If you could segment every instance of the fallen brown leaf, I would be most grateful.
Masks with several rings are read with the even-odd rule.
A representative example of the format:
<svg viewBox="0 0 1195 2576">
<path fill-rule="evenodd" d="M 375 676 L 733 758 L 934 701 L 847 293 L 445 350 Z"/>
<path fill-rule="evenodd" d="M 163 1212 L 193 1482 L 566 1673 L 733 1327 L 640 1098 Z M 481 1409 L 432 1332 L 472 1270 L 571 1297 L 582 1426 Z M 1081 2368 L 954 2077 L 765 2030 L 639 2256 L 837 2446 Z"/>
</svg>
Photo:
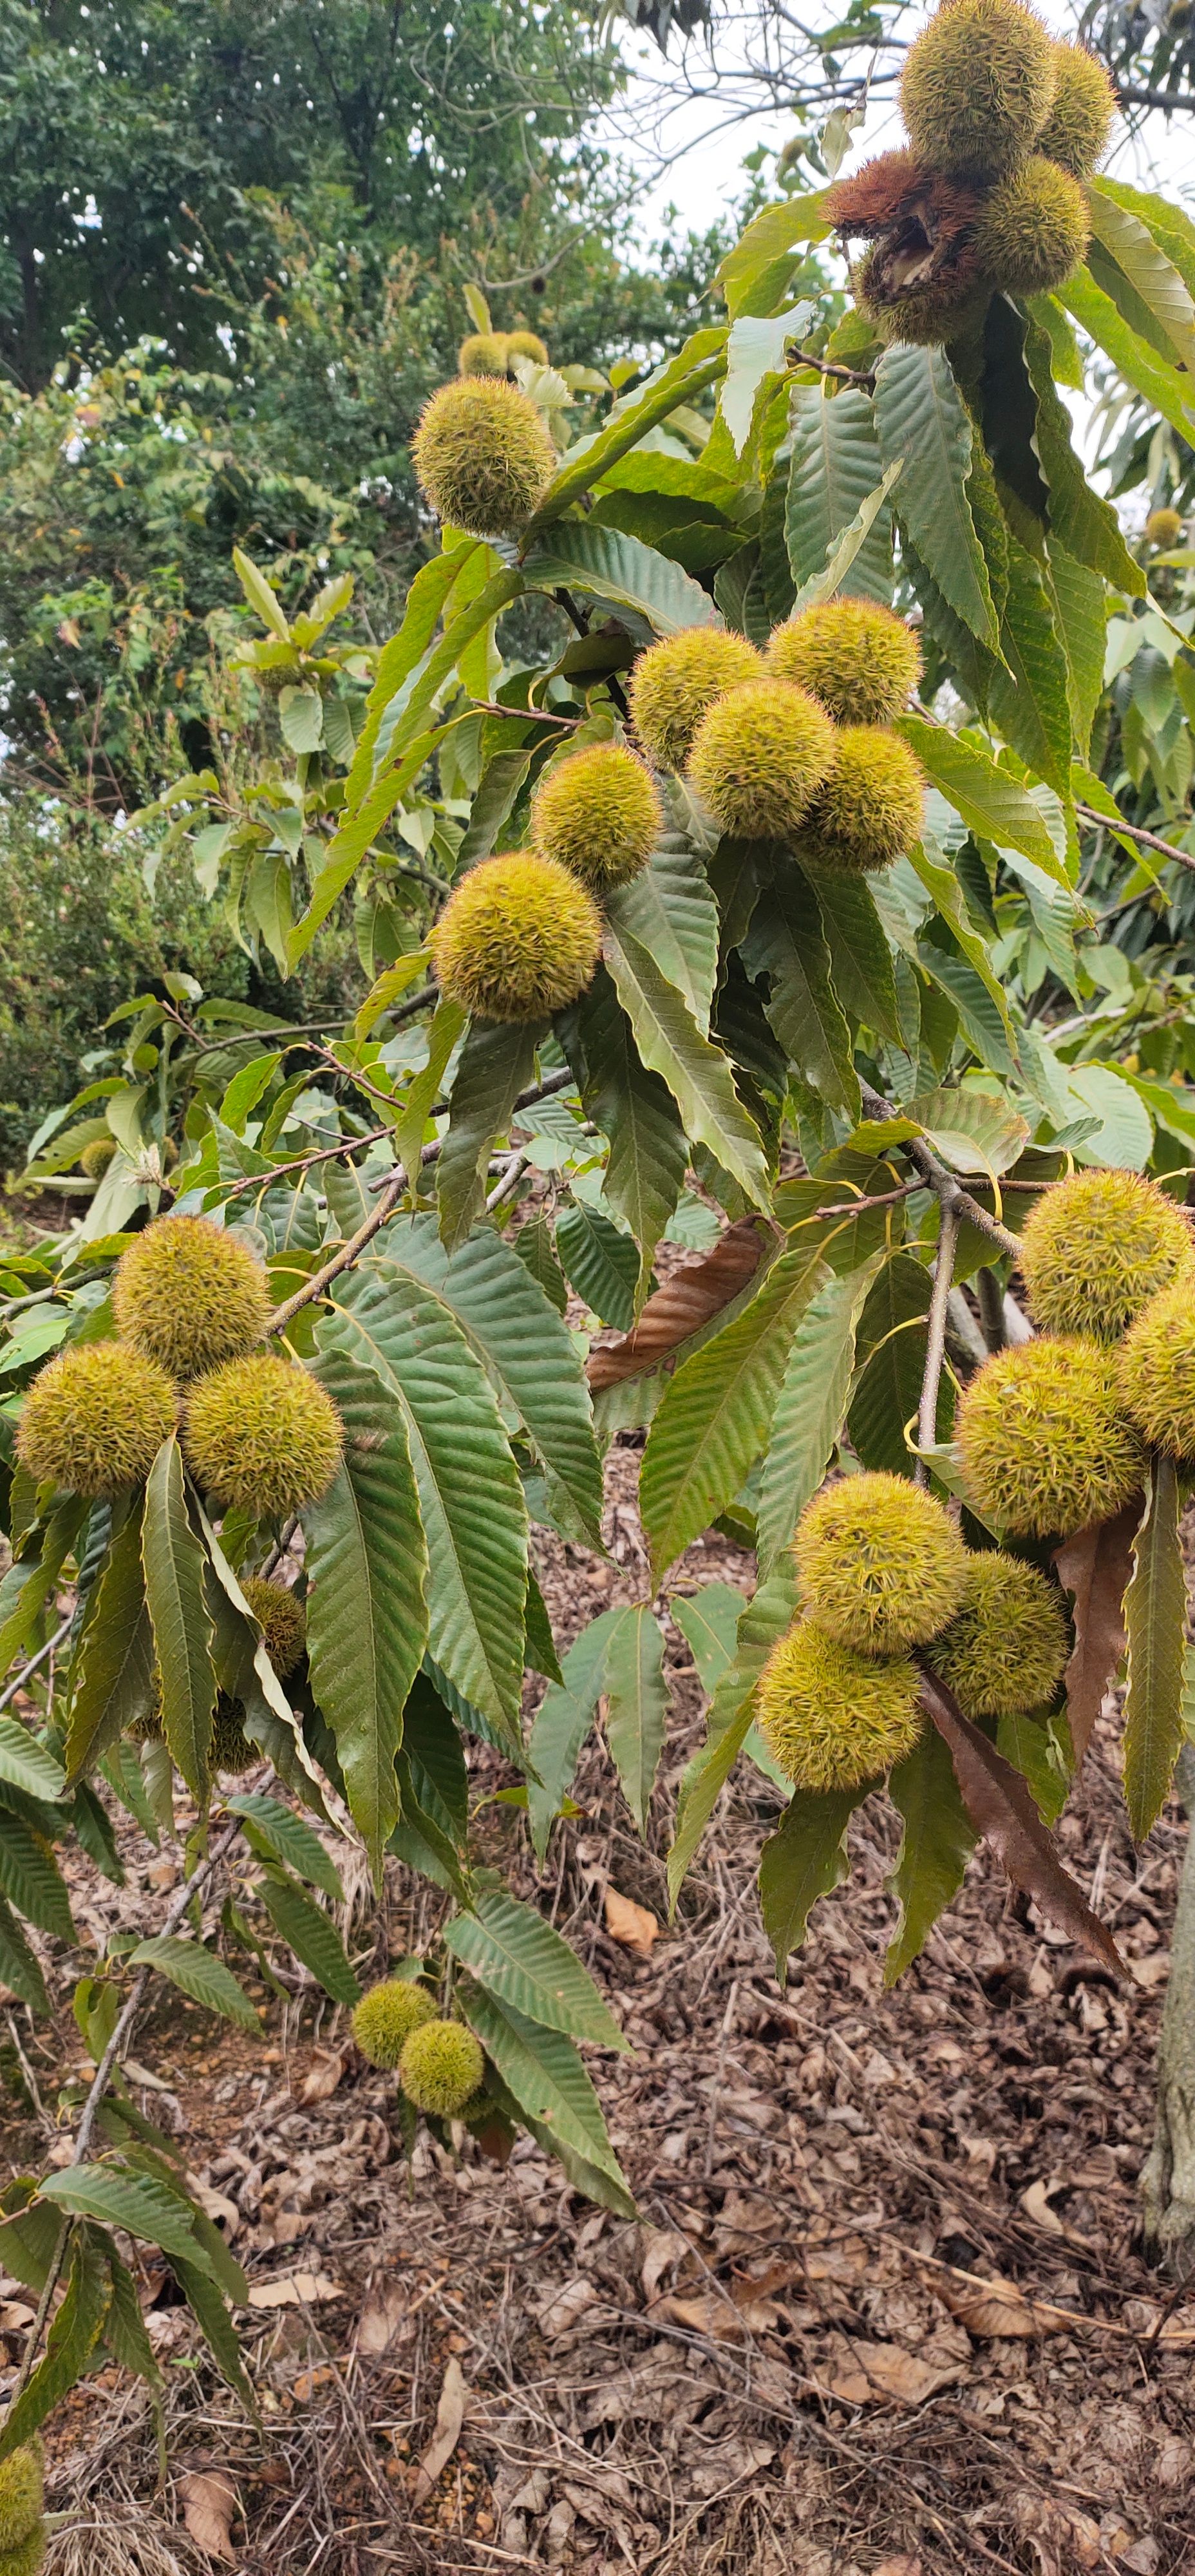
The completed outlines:
<svg viewBox="0 0 1195 2576">
<path fill-rule="evenodd" d="M 659 1921 L 649 1909 L 624 1896 L 611 1886 L 605 1892 L 604 1909 L 606 1928 L 614 1939 L 643 1959 L 649 1958 L 660 1929 Z"/>
<path fill-rule="evenodd" d="M 540 2328 L 548 2341 L 553 2341 L 573 2328 L 582 2316 L 600 2300 L 601 2294 L 593 2280 L 579 2275 L 551 2294 L 540 2312 Z"/>
<path fill-rule="evenodd" d="M 446 2362 L 433 2437 L 419 2463 L 412 2487 L 413 2502 L 417 2505 L 425 2501 L 456 2447 L 463 2426 L 466 2398 L 465 2384 L 459 2363 L 453 2356 Z"/>
<path fill-rule="evenodd" d="M 298 2089 L 297 2098 L 303 2104 L 314 2104 L 330 2098 L 338 2089 L 345 2070 L 346 2055 L 320 2051 L 315 2056 Z"/>
<path fill-rule="evenodd" d="M 239 2508 L 236 2485 L 227 2473 L 214 2470 L 185 2472 L 177 2481 L 187 2532 L 206 2556 L 234 2565 L 240 2554 L 231 2539 L 231 2524 Z"/>
<path fill-rule="evenodd" d="M 1068 1718 L 1077 1765 L 1081 1765 L 1106 1690 L 1125 1651 L 1127 1641 L 1123 1615 L 1124 1595 L 1133 1571 L 1133 1540 L 1141 1518 L 1142 1500 L 1138 1495 L 1111 1520 L 1090 1526 L 1069 1539 L 1053 1553 L 1060 1581 L 1071 1594 L 1075 1643 L 1065 1674 Z"/>
<path fill-rule="evenodd" d="M 922 2576 L 922 2562 L 919 2557 L 901 2553 L 885 2557 L 872 2571 L 872 2576 Z"/>
<path fill-rule="evenodd" d="M 642 2232 L 643 2254 L 641 2281 L 645 2298 L 650 2302 L 665 2271 L 692 2251 L 688 2239 L 677 2230 L 645 2228 Z"/>
<path fill-rule="evenodd" d="M 1066 2232 L 1062 2221 L 1049 2204 L 1051 2194 L 1065 2187 L 1064 2178 L 1055 2176 L 1046 2179 L 1040 2178 L 1029 2186 L 1020 2196 L 1020 2205 L 1031 2219 L 1046 2232 L 1062 2237 Z"/>
<path fill-rule="evenodd" d="M 308 2305 L 339 2298 L 343 2293 L 341 2284 L 327 2275 L 308 2272 L 300 2272 L 280 2276 L 251 2286 L 248 2304 L 255 2309 L 270 2310 L 292 2305 Z"/>
<path fill-rule="evenodd" d="M 410 2314 L 406 2291 L 399 2282 L 391 2282 L 379 2293 L 371 2295 L 359 2319 L 356 2340 L 358 2352 L 370 2356 L 380 2356 L 406 2329 Z"/>
<path fill-rule="evenodd" d="M 330 2365 L 318 2365 L 301 2372 L 294 2380 L 292 2393 L 297 2402 L 304 2403 L 321 2387 L 332 2383 L 336 2377 L 336 2370 Z"/>
<path fill-rule="evenodd" d="M 944 2273 L 932 2284 L 949 2312 L 977 2339 L 1032 2339 L 1062 2330 L 1058 2311 L 1046 2312 L 1027 2301 L 1017 2284 L 998 2278 L 982 2283 L 964 2281 Z"/>
<path fill-rule="evenodd" d="M 830 2337 L 830 2366 L 825 2382 L 831 2393 L 846 2403 L 859 2404 L 896 2401 L 905 2404 L 921 2405 L 940 2388 L 964 2376 L 964 2366 L 956 2360 L 936 2365 L 899 2345 L 856 2340 L 841 2336 Z"/>
<path fill-rule="evenodd" d="M 949 1748 L 963 1802 L 978 1833 L 988 1840 L 1012 1883 L 1033 1899 L 1043 1915 L 1111 1967 L 1119 1978 L 1125 1975 L 1124 1963 L 1109 1930 L 1093 1913 L 1077 1884 L 1065 1870 L 1024 1777 L 1009 1764 L 977 1726 L 964 1716 L 952 1694 L 934 1673 L 923 1667 L 920 1691 L 931 1718 Z"/>
<path fill-rule="evenodd" d="M 730 1225 L 712 1251 L 702 1259 L 680 1266 L 669 1280 L 648 1299 L 637 1324 L 620 1341 L 591 1353 L 586 1374 L 593 1393 L 650 1370 L 708 1322 L 746 1286 L 759 1264 L 767 1238 L 760 1220 L 749 1216 Z"/>
</svg>

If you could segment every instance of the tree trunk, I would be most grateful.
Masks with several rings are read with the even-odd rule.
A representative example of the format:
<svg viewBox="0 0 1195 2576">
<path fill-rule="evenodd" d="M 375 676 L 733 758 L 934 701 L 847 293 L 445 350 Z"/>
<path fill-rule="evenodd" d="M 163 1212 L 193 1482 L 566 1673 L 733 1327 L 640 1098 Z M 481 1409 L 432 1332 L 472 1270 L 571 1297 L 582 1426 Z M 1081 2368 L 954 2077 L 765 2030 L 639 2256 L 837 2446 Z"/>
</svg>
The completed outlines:
<svg viewBox="0 0 1195 2576">
<path fill-rule="evenodd" d="M 1152 2146 L 1141 2180 L 1145 2236 L 1177 2279 L 1195 2274 L 1195 1747 L 1187 1745 L 1180 1754 L 1176 1777 L 1177 1791 L 1192 1823 L 1180 1881 L 1171 1948 L 1170 1969 L 1159 2045 L 1155 2130 Z"/>
</svg>

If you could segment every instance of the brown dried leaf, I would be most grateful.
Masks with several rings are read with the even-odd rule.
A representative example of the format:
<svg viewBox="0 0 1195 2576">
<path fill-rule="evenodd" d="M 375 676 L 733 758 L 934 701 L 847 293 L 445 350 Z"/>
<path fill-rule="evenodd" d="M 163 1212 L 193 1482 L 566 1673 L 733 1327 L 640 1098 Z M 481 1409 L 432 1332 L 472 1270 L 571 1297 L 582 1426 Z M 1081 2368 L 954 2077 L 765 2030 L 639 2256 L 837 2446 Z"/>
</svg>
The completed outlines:
<svg viewBox="0 0 1195 2576">
<path fill-rule="evenodd" d="M 934 2277 L 932 2285 L 952 2316 L 974 2337 L 988 2339 L 1031 2339 L 1062 2330 L 1058 2311 L 1042 2311 L 1029 2302 L 1015 2283 L 998 2278 L 982 2283 L 945 2272 Z"/>
<path fill-rule="evenodd" d="M 547 2341 L 555 2340 L 575 2327 L 583 2315 L 601 2300 L 601 2292 L 591 2279 L 579 2275 L 552 2293 L 540 2312 L 540 2327 Z"/>
<path fill-rule="evenodd" d="M 328 2276 L 309 2272 L 298 2272 L 280 2276 L 254 2285 L 249 2292 L 249 2305 L 255 2309 L 272 2310 L 291 2305 L 309 2305 L 338 2298 L 342 2295 L 342 2284 Z"/>
<path fill-rule="evenodd" d="M 748 1216 L 730 1225 L 710 1254 L 678 1268 L 669 1280 L 649 1298 L 635 1327 L 617 1343 L 592 1351 L 586 1373 L 593 1393 L 648 1371 L 703 1327 L 748 1284 L 760 1261 L 767 1238 L 760 1219 Z"/>
<path fill-rule="evenodd" d="M 318 2051 L 300 2084 L 297 2097 L 302 2104 L 309 2105 L 329 2099 L 337 2090 L 344 2074 L 347 2059 L 344 2054 Z"/>
<path fill-rule="evenodd" d="M 778 2322 L 778 2310 L 771 2299 L 754 2295 L 756 2284 L 739 2283 L 728 2297 L 715 2290 L 690 2298 L 668 2297 L 650 2303 L 649 2316 L 669 2320 L 687 2330 L 720 2341 L 735 2341 L 771 2330 Z"/>
<path fill-rule="evenodd" d="M 466 2400 L 466 2388 L 459 2362 L 450 2356 L 445 2368 L 433 2437 L 418 2466 L 412 2489 L 413 2502 L 418 2505 L 425 2501 L 454 2451 L 463 2426 Z"/>
<path fill-rule="evenodd" d="M 661 1927 L 653 1912 L 609 1887 L 605 1893 L 604 1908 L 606 1928 L 614 1939 L 643 1959 L 649 1958 Z"/>
<path fill-rule="evenodd" d="M 1124 1595 L 1133 1572 L 1133 1540 L 1141 1519 L 1143 1503 L 1138 1495 L 1112 1519 L 1083 1529 L 1054 1551 L 1054 1563 L 1062 1584 L 1072 1596 L 1075 1643 L 1065 1674 L 1068 1717 L 1077 1766 L 1082 1763 L 1105 1692 L 1127 1647 L 1123 1609 Z"/>
<path fill-rule="evenodd" d="M 900 2345 L 851 2339 L 844 2336 L 830 2337 L 830 2366 L 825 2383 L 832 2394 L 849 2404 L 892 2402 L 921 2405 L 940 2388 L 964 2375 L 963 2365 L 958 2360 L 934 2365 Z"/>
<path fill-rule="evenodd" d="M 1024 1777 L 1003 1758 L 982 1731 L 962 1714 L 953 1696 L 936 1675 L 923 1668 L 921 1690 L 931 1718 L 950 1750 L 958 1785 L 973 1826 L 990 1843 L 1012 1883 L 1032 1898 L 1045 1917 L 1107 1964 L 1119 1978 L 1125 1975 L 1124 1963 L 1108 1928 L 1095 1916 L 1078 1886 L 1065 1870 Z"/>
<path fill-rule="evenodd" d="M 206 2556 L 235 2565 L 240 2555 L 231 2538 L 231 2524 L 238 2510 L 238 2493 L 232 2478 L 226 2473 L 214 2470 L 185 2472 L 177 2481 L 187 2532 Z"/>
<path fill-rule="evenodd" d="M 1060 2217 L 1050 2206 L 1050 2195 L 1065 2187 L 1065 2178 L 1058 2176 L 1036 2179 L 1020 2196 L 1020 2205 L 1034 2222 L 1046 2232 L 1062 2238 L 1067 2232 Z"/>
<path fill-rule="evenodd" d="M 405 2333 L 410 2318 L 406 2292 L 400 2282 L 391 2282 L 382 2290 L 371 2295 L 359 2319 L 356 2342 L 358 2352 L 368 2356 L 382 2355 L 397 2338 Z"/>
<path fill-rule="evenodd" d="M 689 2240 L 677 2230 L 645 2228 L 642 2232 L 643 2253 L 641 2280 L 645 2298 L 650 2301 L 664 2273 L 674 2264 L 684 2259 L 691 2251 Z"/>
</svg>

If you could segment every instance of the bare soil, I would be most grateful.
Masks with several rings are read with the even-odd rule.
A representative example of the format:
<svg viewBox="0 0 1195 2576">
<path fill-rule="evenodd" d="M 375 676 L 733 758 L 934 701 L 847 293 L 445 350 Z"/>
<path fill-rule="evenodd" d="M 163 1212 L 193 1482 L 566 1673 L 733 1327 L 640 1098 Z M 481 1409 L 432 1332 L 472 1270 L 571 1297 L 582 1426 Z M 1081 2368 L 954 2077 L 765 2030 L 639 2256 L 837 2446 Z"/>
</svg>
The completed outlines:
<svg viewBox="0 0 1195 2576">
<path fill-rule="evenodd" d="M 177 2576 L 224 2562 L 261 2576 L 367 2576 L 370 2570 L 665 2576 L 1058 2576 L 1075 2568 L 1160 2576 L 1195 2567 L 1195 2304 L 1146 2267 L 1135 2231 L 1166 1950 L 1185 1827 L 1172 1812 L 1136 1855 L 1123 1820 L 1111 1713 L 1060 1833 L 1067 1858 L 1131 1961 L 1125 1989 L 1036 1919 L 984 1856 L 973 1861 L 962 1897 L 894 1992 L 882 1986 L 898 1822 L 878 1795 L 855 1818 L 850 1883 L 819 1908 L 784 1989 L 759 1926 L 753 1866 L 780 1802 L 746 1764 L 730 1784 L 670 1928 L 663 1867 L 678 1776 L 699 1735 L 703 1701 L 684 1640 L 671 1632 L 672 1724 L 646 1848 L 634 1833 L 600 1744 L 586 1750 L 575 1790 L 584 1818 L 557 1833 L 538 1879 L 517 1811 L 482 1810 L 491 1852 L 576 1945 L 609 1998 L 635 2054 L 590 2060 L 642 2218 L 630 2224 L 582 2203 L 529 2141 L 500 2169 L 468 2141 L 452 2156 L 424 2135 L 404 2158 L 391 2081 L 361 2064 L 340 2015 L 308 1986 L 266 2006 L 259 2046 L 163 1992 L 134 2044 L 144 2109 L 175 2132 L 252 2281 L 256 2304 L 241 2317 L 261 2395 L 256 2428 L 217 2376 L 163 2265 L 141 2258 L 142 2298 L 167 2381 L 167 2475 L 160 2481 L 152 2414 L 142 2388 L 104 2371 L 57 2414 L 50 2433 L 51 2576 Z M 539 1567 L 562 1644 L 609 1601 L 642 1596 L 633 1444 L 610 1457 L 610 1563 L 541 1536 Z M 13 2171 L 54 2151 L 58 2086 L 78 2073 L 82 2046 L 67 2009 L 52 2034 L 0 2013 L 5 2143 Z M 156 1918 L 177 1864 L 129 1833 L 124 1891 L 77 1871 L 78 1918 L 90 1933 Z M 376 1961 L 426 1945 L 441 1904 L 436 1892 L 390 1863 Z M 682 1580 L 751 1582 L 750 1561 L 713 1536 L 689 1552 Z M 606 1929 L 610 1892 L 651 1914 L 642 1956 Z M 16 2362 L 24 2292 L 0 2278 L 0 2337 Z M 357 1884 L 348 1936 L 367 1940 L 372 1900 Z M 491 1752 L 475 1749 L 479 1794 L 505 1777 Z"/>
</svg>

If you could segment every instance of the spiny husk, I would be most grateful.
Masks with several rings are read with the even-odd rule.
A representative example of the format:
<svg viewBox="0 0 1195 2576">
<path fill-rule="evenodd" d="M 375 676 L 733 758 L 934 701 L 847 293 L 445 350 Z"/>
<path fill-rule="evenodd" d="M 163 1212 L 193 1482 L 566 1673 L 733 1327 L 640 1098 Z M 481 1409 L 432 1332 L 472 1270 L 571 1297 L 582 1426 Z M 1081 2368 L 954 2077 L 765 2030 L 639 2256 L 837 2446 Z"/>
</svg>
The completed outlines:
<svg viewBox="0 0 1195 2576">
<path fill-rule="evenodd" d="M 505 377 L 507 365 L 507 334 L 493 331 L 468 335 L 458 349 L 458 370 L 461 376 L 488 376 L 498 378 Z"/>
<path fill-rule="evenodd" d="M 260 1749 L 249 1740 L 244 1731 L 244 1707 L 221 1690 L 217 1695 L 209 1754 L 210 1767 L 213 1773 L 240 1776 L 263 1759 Z"/>
<path fill-rule="evenodd" d="M 967 1562 L 963 1541 L 942 1505 L 903 1476 L 872 1470 L 824 1488 L 800 1516 L 794 1542 L 802 1606 L 813 1623 L 839 1642 L 870 1653 L 889 1654 L 933 1638 L 955 1614 L 963 1596 Z"/>
<path fill-rule="evenodd" d="M 183 1437 L 188 1463 L 200 1486 L 222 1510 L 240 1507 L 262 1517 L 280 1517 L 301 1509 L 324 1494 L 340 1464 L 343 1434 L 339 1416 L 325 1389 L 303 1367 L 271 1354 L 254 1355 L 234 1361 L 194 1383 L 184 1416 Z"/>
<path fill-rule="evenodd" d="M 155 1220 L 126 1250 L 117 1266 L 112 1289 L 114 1317 L 122 1339 L 181 1378 L 203 1373 L 250 1349 L 263 1336 L 271 1307 L 269 1280 L 263 1264 L 242 1240 L 205 1216 L 171 1216 Z"/>
<path fill-rule="evenodd" d="M 817 1792 L 851 1789 L 880 1777 L 912 1750 L 923 1728 L 918 1673 L 912 1662 L 904 1658 L 884 1659 L 863 1654 L 833 1638 L 808 1620 L 798 1622 L 771 1652 L 756 1690 L 756 1717 L 762 1736 L 780 1768 L 798 1790 Z"/>
<path fill-rule="evenodd" d="M 833 764 L 837 739 L 829 717 L 808 693 L 783 681 L 762 679 L 731 689 L 711 707 L 698 729 L 690 755 L 688 775 L 723 832 L 738 838 L 790 839 L 798 833 L 813 800 Z"/>
<path fill-rule="evenodd" d="M 79 1156 L 79 1168 L 88 1178 L 99 1179 L 108 1168 L 118 1150 L 115 1139 L 111 1137 L 96 1137 L 84 1146 Z"/>
<path fill-rule="evenodd" d="M 937 10 L 906 56 L 900 87 L 900 105 L 914 153 L 925 164 L 947 172 L 993 178 L 1004 174 L 1029 154 L 1049 114 L 1059 78 L 1054 43 L 1042 20 L 1019 0 L 950 0 Z"/>
<path fill-rule="evenodd" d="M 612 742 L 587 745 L 545 771 L 532 804 L 531 835 L 537 852 L 565 866 L 595 893 L 629 882 L 646 867 L 665 821 L 660 798 L 647 766 L 624 746 Z"/>
<path fill-rule="evenodd" d="M 1038 1198 L 1023 1228 L 1021 1263 L 1033 1319 L 1043 1332 L 1116 1342 L 1149 1299 L 1175 1279 L 1195 1276 L 1195 1252 L 1186 1214 L 1156 1183 L 1136 1173 L 1115 1169 L 1091 1169 L 1061 1180 Z"/>
<path fill-rule="evenodd" d="M 858 296 L 878 322 L 896 311 L 915 312 L 938 324 L 974 294 L 980 282 L 973 244 L 975 225 L 983 200 L 976 190 L 942 173 L 922 166 L 908 150 L 898 150 L 878 156 L 832 189 L 826 211 L 843 239 L 863 239 L 872 245 L 853 280 Z"/>
<path fill-rule="evenodd" d="M 1101 62 L 1082 45 L 1060 41 L 1055 46 L 1056 89 L 1050 112 L 1036 139 L 1036 149 L 1081 181 L 1093 173 L 1106 151 L 1116 113 L 1116 96 L 1109 73 Z"/>
<path fill-rule="evenodd" d="M 404 2046 L 412 2031 L 437 2019 L 435 2001 L 426 1987 L 410 1980 L 391 1978 L 374 1985 L 354 2008 L 351 2019 L 353 2036 L 359 2050 L 371 2064 L 388 2070 L 398 2066 Z"/>
<path fill-rule="evenodd" d="M 35 2436 L 32 2440 L 18 2447 L 0 2465 L 0 2552 L 7 2554 L 17 2549 L 40 2524 L 44 2499 L 44 2452 L 40 2436 Z"/>
<path fill-rule="evenodd" d="M 683 769 L 702 718 L 727 690 L 762 675 L 762 657 L 746 639 L 709 625 L 685 629 L 646 650 L 636 662 L 627 688 L 631 715 L 644 749 L 658 767 L 676 772 Z"/>
<path fill-rule="evenodd" d="M 916 756 L 899 736 L 878 725 L 844 726 L 837 734 L 833 766 L 809 808 L 803 834 L 822 865 L 855 875 L 887 868 L 915 844 L 923 827 L 924 773 Z"/>
<path fill-rule="evenodd" d="M 1186 1277 L 1153 1297 L 1134 1321 L 1117 1356 L 1122 1405 L 1149 1445 L 1186 1462 L 1195 1460 L 1195 1289 Z"/>
<path fill-rule="evenodd" d="M 1079 184 L 1069 173 L 1039 154 L 994 187 L 983 208 L 974 233 L 974 248 L 979 267 L 997 290 L 1014 295 L 1030 295 L 1055 289 L 1069 277 L 1085 255 L 1090 227 L 1087 201 Z"/>
<path fill-rule="evenodd" d="M 411 445 L 419 485 L 430 507 L 443 522 L 477 537 L 515 536 L 522 531 L 556 472 L 556 454 L 539 409 L 517 386 L 489 376 L 463 376 L 436 391 L 425 405 Z"/>
<path fill-rule="evenodd" d="M 306 1644 L 306 1615 L 304 1605 L 288 1587 L 261 1577 L 242 1578 L 241 1589 L 249 1608 L 261 1626 L 267 1653 L 278 1678 L 286 1678 L 299 1663 Z"/>
<path fill-rule="evenodd" d="M 419 2110 L 444 2118 L 457 2117 L 483 2082 L 484 2054 L 474 2035 L 460 2022 L 432 2018 L 411 2032 L 402 2049 L 399 2062 L 400 2084 L 405 2095 Z"/>
<path fill-rule="evenodd" d="M 1150 512 L 1145 523 L 1144 538 L 1149 545 L 1159 551 L 1169 550 L 1177 544 L 1183 533 L 1183 521 L 1179 511 L 1169 507 L 1161 507 Z M 86 1156 L 93 1148 L 85 1148 L 80 1160 L 83 1167 L 87 1169 Z"/>
<path fill-rule="evenodd" d="M 1005 1525 L 1013 1534 L 1064 1537 L 1116 1514 L 1141 1486 L 1146 1464 L 1145 1449 L 1135 1428 L 1121 1408 L 1116 1353 L 1094 1341 L 1042 1337 L 996 1354 L 983 1365 L 961 1395 L 955 1432 L 965 1484 L 979 1512 Z"/>
<path fill-rule="evenodd" d="M 775 628 L 765 654 L 769 671 L 811 693 L 839 725 L 887 725 L 904 710 L 920 679 L 922 663 L 919 641 L 900 617 L 878 604 L 865 600 L 837 598 L 809 609 Z"/>
<path fill-rule="evenodd" d="M 469 1011 L 494 1022 L 529 1022 L 547 1017 L 577 999 L 591 981 L 600 952 L 601 918 L 589 894 L 568 868 L 534 850 L 504 853 L 479 863 L 460 880 L 430 935 L 433 963 L 442 991 Z"/>
<path fill-rule="evenodd" d="M 21 2542 L 0 2554 L 0 2576 L 39 2576 L 45 2564 L 48 2550 L 48 2536 L 45 2524 L 39 2520 L 29 2531 Z"/>
<path fill-rule="evenodd" d="M 960 1611 L 929 1649 L 929 1660 L 970 1718 L 994 1717 L 1040 1707 L 1050 1702 L 1065 1666 L 1069 1649 L 1067 1622 L 1059 1591 L 1036 1567 L 997 1549 L 968 1558 L 965 1593 Z"/>
<path fill-rule="evenodd" d="M 47 1482 L 90 1499 L 114 1495 L 144 1480 L 162 1443 L 176 1426 L 177 1393 L 168 1375 L 156 1362 L 113 1340 L 71 1348 L 42 1370 L 28 1391 L 16 1433 L 17 1459 L 38 1483 Z"/>
</svg>

